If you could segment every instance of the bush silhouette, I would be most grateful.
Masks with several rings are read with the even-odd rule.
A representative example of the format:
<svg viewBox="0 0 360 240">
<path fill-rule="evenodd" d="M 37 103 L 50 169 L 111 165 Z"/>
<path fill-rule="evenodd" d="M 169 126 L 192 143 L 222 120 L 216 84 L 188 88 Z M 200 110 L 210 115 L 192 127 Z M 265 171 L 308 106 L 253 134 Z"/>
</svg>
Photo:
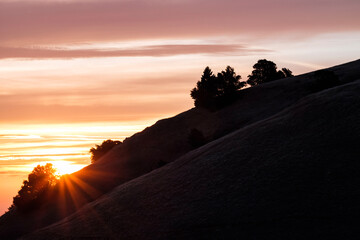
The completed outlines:
<svg viewBox="0 0 360 240">
<path fill-rule="evenodd" d="M 159 168 L 164 166 L 169 163 L 163 160 L 158 160 L 157 164 L 157 168 Z"/>
<path fill-rule="evenodd" d="M 95 147 L 91 148 L 89 152 L 90 152 L 91 156 L 91 163 L 93 163 L 98 160 L 103 156 L 110 150 L 114 147 L 123 143 L 119 141 L 114 141 L 110 139 L 108 140 L 103 141 L 101 145 L 95 145 Z"/>
<path fill-rule="evenodd" d="M 315 80 L 311 83 L 309 87 L 311 91 L 316 92 L 326 89 L 334 87 L 340 85 L 341 83 L 338 77 L 333 71 L 327 70 L 319 70 L 314 73 L 314 78 Z"/>
<path fill-rule="evenodd" d="M 197 107 L 204 107 L 208 109 L 214 110 L 234 100 L 236 95 L 237 91 L 247 84 L 244 82 L 240 82 L 241 76 L 236 74 L 233 68 L 227 66 L 225 70 L 219 73 L 215 76 L 210 68 L 206 67 L 204 71 L 200 81 L 198 81 L 196 87 L 191 90 L 191 96 L 194 100 L 194 105 Z"/>
<path fill-rule="evenodd" d="M 28 180 L 23 180 L 23 185 L 19 191 L 17 196 L 13 197 L 13 204 L 19 211 L 24 212 L 30 211 L 38 207 L 45 202 L 46 195 L 50 189 L 54 187 L 58 181 L 56 174 L 56 170 L 51 163 L 47 163 L 44 167 L 39 165 L 33 169 L 33 170 L 28 176 Z"/>
<path fill-rule="evenodd" d="M 254 86 L 264 83 L 287 77 L 290 77 L 294 75 L 292 75 L 292 71 L 286 68 L 282 68 L 282 70 L 278 71 L 275 63 L 271 61 L 265 60 L 267 59 L 261 59 L 263 60 L 258 60 L 258 62 L 253 66 L 254 70 L 252 72 L 248 77 L 247 84 Z"/>
<path fill-rule="evenodd" d="M 206 140 L 202 132 L 197 129 L 191 129 L 191 130 L 188 137 L 188 141 L 190 145 L 194 148 L 200 147 L 206 143 Z"/>
<path fill-rule="evenodd" d="M 281 78 L 293 77 L 295 75 L 293 75 L 291 70 L 287 68 L 282 68 L 281 72 L 280 70 L 279 73 L 281 75 L 283 76 Z"/>
</svg>

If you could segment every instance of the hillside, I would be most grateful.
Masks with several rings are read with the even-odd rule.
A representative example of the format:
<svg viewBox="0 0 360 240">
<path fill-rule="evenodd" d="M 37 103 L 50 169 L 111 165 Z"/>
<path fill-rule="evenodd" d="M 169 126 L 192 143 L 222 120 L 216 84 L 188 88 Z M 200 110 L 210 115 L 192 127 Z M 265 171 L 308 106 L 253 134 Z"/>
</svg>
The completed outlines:
<svg viewBox="0 0 360 240">
<path fill-rule="evenodd" d="M 359 190 L 360 178 L 358 173 L 360 152 L 358 145 L 360 138 L 360 80 L 355 82 L 308 96 L 292 106 L 271 117 L 240 129 L 203 147 L 190 152 L 171 164 L 120 186 L 98 200 L 87 205 L 75 214 L 58 223 L 27 236 L 25 239 L 42 239 L 71 237 L 80 238 L 94 237 L 103 238 L 136 239 L 206 239 L 233 238 L 256 239 L 260 238 L 273 239 L 322 239 L 329 238 L 346 239 L 360 237 L 360 232 L 357 225 L 360 215 L 359 203 L 360 199 Z"/>
<path fill-rule="evenodd" d="M 177 237 L 182 238 L 203 232 L 217 234 L 233 233 L 246 234 L 238 231 L 239 226 L 246 226 L 247 232 L 258 223 L 265 228 L 275 218 L 302 221 L 298 216 L 304 213 L 303 218 L 328 217 L 320 214 L 327 210 L 334 216 L 340 213 L 334 209 L 343 197 L 353 197 L 348 186 L 342 191 L 339 187 L 345 187 L 344 182 L 336 182 L 338 175 L 352 177 L 347 171 L 357 167 L 354 159 L 359 133 L 359 94 L 360 60 L 332 68 L 342 82 L 342 86 L 314 93 L 309 87 L 314 80 L 313 73 L 273 82 L 241 91 L 237 102 L 217 112 L 211 112 L 201 109 L 193 109 L 168 119 L 163 120 L 124 141 L 123 147 L 115 149 L 98 162 L 68 177 L 53 195 L 49 204 L 36 212 L 24 216 L 15 212 L 7 214 L 0 219 L 0 236 L 14 238 L 57 221 L 80 209 L 76 214 L 55 225 L 32 236 L 45 238 L 51 234 L 61 237 L 77 233 L 79 237 L 113 237 L 119 234 L 125 238 Z M 188 142 L 188 136 L 192 128 L 200 129 L 211 143 L 193 151 Z M 308 208 L 310 203 L 329 194 L 328 189 L 338 186 L 340 191 L 334 193 L 334 202 L 324 203 L 323 212 L 311 212 Z M 325 169 L 336 174 L 327 182 Z M 108 195 L 98 198 L 115 187 L 135 178 L 135 180 L 119 186 Z M 174 162 L 157 170 L 159 162 Z M 292 206 L 299 209 L 289 215 Z M 279 226 L 286 223 L 278 221 Z M 343 158 L 346 164 L 338 160 Z M 87 202 L 93 202 L 82 208 Z M 316 185 L 319 180 L 323 185 Z"/>
</svg>

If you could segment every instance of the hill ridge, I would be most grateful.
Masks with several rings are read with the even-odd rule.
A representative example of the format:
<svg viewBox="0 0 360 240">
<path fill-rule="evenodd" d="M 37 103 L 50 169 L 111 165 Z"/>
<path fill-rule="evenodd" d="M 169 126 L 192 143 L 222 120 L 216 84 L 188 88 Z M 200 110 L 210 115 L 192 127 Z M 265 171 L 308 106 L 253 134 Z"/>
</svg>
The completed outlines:
<svg viewBox="0 0 360 240">
<path fill-rule="evenodd" d="M 270 237 L 270 239 L 301 239 L 305 236 L 311 239 L 317 239 L 332 236 L 349 236 L 356 233 L 356 221 L 360 216 L 356 187 L 360 181 L 355 172 L 360 166 L 358 161 L 359 151 L 343 151 L 354 149 L 360 134 L 360 126 L 356 124 L 360 118 L 359 105 L 360 96 L 356 93 L 360 92 L 360 80 L 315 94 L 274 116 L 238 130 L 185 155 L 169 165 L 121 185 L 108 194 L 97 200 L 63 221 L 29 235 L 24 239 L 45 239 L 50 236 L 69 237 L 64 230 L 68 229 L 72 236 L 81 237 L 91 236 L 130 239 L 172 239 L 203 238 L 210 239 L 242 237 Z M 260 151 L 244 152 L 248 147 L 255 148 L 264 144 L 255 141 L 255 147 L 251 145 L 259 133 L 263 133 L 261 139 L 278 140 L 285 145 L 287 152 L 271 147 L 279 145 L 276 140 Z M 88 212 L 96 212 L 108 224 L 111 234 L 101 235 L 104 227 L 101 221 Z M 340 118 L 337 122 L 339 126 L 328 129 L 327 119 L 334 114 Z M 135 220 L 139 228 L 130 226 L 127 222 Z M 311 148 L 304 140 L 311 141 L 315 148 L 311 153 Z M 313 118 L 314 111 L 320 108 L 324 111 L 315 113 L 317 122 Z M 295 120 L 294 116 L 301 114 L 305 118 Z M 293 136 L 293 139 L 282 138 L 278 136 Z M 329 149 L 334 143 L 338 148 Z M 321 154 L 330 151 L 325 158 Z M 297 134 L 289 133 L 289 128 Z M 130 199 L 137 199 L 130 203 Z"/>
<path fill-rule="evenodd" d="M 17 215 L 3 216 L 0 220 L 0 235 L 11 237 L 18 236 L 57 221 L 71 214 L 84 205 L 95 200 L 115 187 L 128 181 L 148 173 L 158 168 L 157 163 L 161 160 L 171 162 L 183 156 L 193 149 L 186 141 L 191 128 L 196 128 L 202 131 L 209 140 L 218 139 L 232 132 L 273 116 L 313 93 L 306 86 L 313 81 L 314 72 L 303 75 L 279 80 L 240 91 L 239 101 L 217 112 L 210 112 L 203 109 L 191 109 L 170 118 L 160 120 L 152 126 L 147 128 L 124 141 L 124 149 L 117 148 L 107 154 L 104 158 L 80 171 L 71 175 L 74 189 L 79 192 L 73 203 L 68 197 L 68 193 L 64 196 L 57 196 L 54 201 L 36 212 L 36 221 L 27 221 L 32 216 L 22 217 Z M 329 68 L 336 73 L 344 84 L 360 78 L 360 60 Z M 58 206 L 62 206 L 65 202 L 68 208 L 58 215 Z M 23 225 L 23 231 L 18 231 L 14 226 L 20 223 Z M 92 188 L 82 189 L 80 183 L 84 183 Z"/>
</svg>

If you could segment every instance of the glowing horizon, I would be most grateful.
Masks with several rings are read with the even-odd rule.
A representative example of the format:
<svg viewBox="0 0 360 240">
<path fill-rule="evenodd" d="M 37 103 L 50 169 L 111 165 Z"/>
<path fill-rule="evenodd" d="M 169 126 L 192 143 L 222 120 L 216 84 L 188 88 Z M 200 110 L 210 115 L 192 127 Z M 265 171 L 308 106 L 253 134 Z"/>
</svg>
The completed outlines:
<svg viewBox="0 0 360 240">
<path fill-rule="evenodd" d="M 4 174 L 6 173 L 27 172 L 31 171 L 34 166 L 48 162 L 57 163 L 67 161 L 73 165 L 84 166 L 90 164 L 90 157 L 89 150 L 96 144 L 100 144 L 103 140 L 110 139 L 123 141 L 126 138 L 152 124 L 155 121 L 138 122 L 128 123 L 123 122 L 91 123 L 63 124 L 54 124 L 28 125 L 19 129 L 19 125 L 13 125 L 12 129 L 8 124 L 5 129 L 1 129 L 3 134 L 0 135 L 0 163 L 0 173 Z M 10 162 L 14 164 L 9 167 Z M 18 162 L 18 166 L 13 165 Z"/>
</svg>

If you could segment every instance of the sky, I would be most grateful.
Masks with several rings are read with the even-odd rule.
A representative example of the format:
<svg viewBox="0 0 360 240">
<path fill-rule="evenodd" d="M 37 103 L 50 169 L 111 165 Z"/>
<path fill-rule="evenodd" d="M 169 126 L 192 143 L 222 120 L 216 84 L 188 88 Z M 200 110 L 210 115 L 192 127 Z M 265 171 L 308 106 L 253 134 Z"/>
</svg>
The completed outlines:
<svg viewBox="0 0 360 240">
<path fill-rule="evenodd" d="M 141 0 L 0 0 L 0 192 L 0 213 L 6 210 L 28 173 L 39 163 L 51 162 L 65 171 L 74 171 L 89 164 L 89 148 L 109 138 L 122 140 L 163 118 L 172 116 L 193 107 L 189 93 L 201 76 L 203 69 L 208 65 L 215 73 L 231 65 L 244 81 L 257 60 L 265 58 L 275 62 L 279 68 L 286 67 L 292 70 L 295 75 L 359 59 L 360 53 L 360 1 L 355 0 Z"/>
</svg>

